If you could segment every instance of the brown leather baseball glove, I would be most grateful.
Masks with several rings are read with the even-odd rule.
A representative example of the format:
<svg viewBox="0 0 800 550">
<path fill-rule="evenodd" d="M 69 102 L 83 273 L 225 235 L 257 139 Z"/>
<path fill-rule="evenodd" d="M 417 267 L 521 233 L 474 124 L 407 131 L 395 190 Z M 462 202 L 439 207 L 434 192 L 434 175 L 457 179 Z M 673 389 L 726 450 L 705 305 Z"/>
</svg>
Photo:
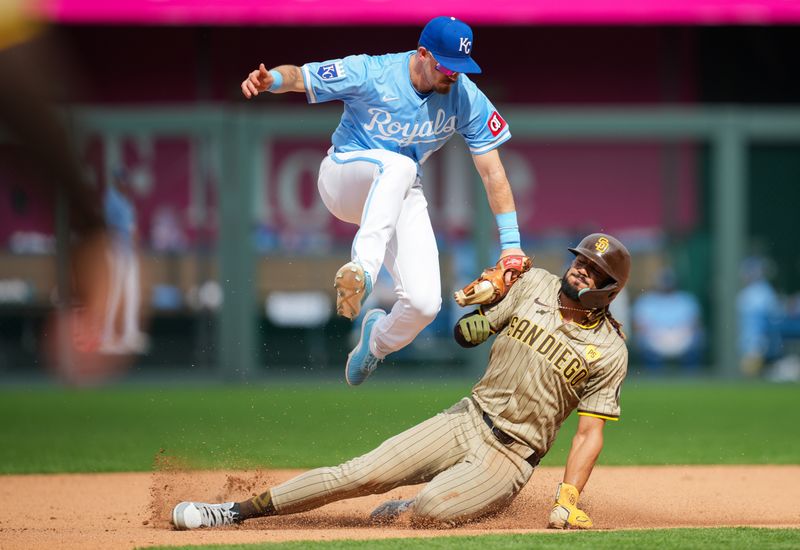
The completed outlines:
<svg viewBox="0 0 800 550">
<path fill-rule="evenodd" d="M 524 273 L 532 267 L 532 259 L 522 255 L 510 255 L 500 259 L 495 266 L 485 269 L 479 277 L 468 285 L 454 293 L 455 300 L 461 306 L 465 306 L 478 304 L 483 305 L 495 304 L 504 298 L 511 287 L 518 279 Z"/>
</svg>

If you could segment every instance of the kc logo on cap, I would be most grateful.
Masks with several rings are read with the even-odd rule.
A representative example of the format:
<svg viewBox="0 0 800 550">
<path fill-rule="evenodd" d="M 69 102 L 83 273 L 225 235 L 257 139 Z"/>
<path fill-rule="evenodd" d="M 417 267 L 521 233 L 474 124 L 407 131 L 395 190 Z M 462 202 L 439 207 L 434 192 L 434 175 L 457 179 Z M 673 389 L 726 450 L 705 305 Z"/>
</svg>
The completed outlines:
<svg viewBox="0 0 800 550">
<path fill-rule="evenodd" d="M 462 73 L 480 73 L 481 69 L 475 61 L 470 57 L 473 47 L 473 34 L 471 28 L 465 23 L 453 17 L 441 16 L 430 20 L 423 29 L 419 41 L 419 45 L 429 50 L 438 63 L 452 71 Z"/>
</svg>

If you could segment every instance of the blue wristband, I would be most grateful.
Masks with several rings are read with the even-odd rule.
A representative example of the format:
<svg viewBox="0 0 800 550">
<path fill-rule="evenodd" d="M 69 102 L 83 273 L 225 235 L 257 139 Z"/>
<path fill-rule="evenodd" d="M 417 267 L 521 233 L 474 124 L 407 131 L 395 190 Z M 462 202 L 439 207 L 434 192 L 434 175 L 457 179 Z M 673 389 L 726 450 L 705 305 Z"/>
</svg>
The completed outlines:
<svg viewBox="0 0 800 550">
<path fill-rule="evenodd" d="M 519 232 L 516 211 L 512 212 L 502 213 L 496 215 L 496 220 L 499 231 L 501 247 L 502 251 L 509 248 L 521 248 L 521 243 L 520 234 Z"/>
<path fill-rule="evenodd" d="M 274 69 L 269 71 L 274 79 L 274 81 L 268 90 L 273 93 L 277 92 L 281 87 L 283 83 L 283 77 L 281 73 Z"/>
</svg>

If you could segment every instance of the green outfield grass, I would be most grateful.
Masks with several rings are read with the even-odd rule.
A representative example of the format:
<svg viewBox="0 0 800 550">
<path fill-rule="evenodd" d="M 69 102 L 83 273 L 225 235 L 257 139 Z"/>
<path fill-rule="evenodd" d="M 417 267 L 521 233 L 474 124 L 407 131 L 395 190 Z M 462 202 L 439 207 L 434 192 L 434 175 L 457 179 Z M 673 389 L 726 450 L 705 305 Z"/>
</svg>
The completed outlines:
<svg viewBox="0 0 800 550">
<path fill-rule="evenodd" d="M 375 380 L 360 388 L 350 388 L 339 382 L 196 387 L 190 389 L 123 386 L 108 389 L 70 390 L 51 388 L 0 390 L 0 473 L 136 471 L 150 471 L 159 449 L 198 468 L 307 467 L 336 464 L 370 450 L 382 440 L 442 410 L 469 392 L 471 383 L 429 380 L 417 383 L 391 383 Z M 800 438 L 796 437 L 800 386 L 790 385 L 700 383 L 667 383 L 628 381 L 622 393 L 623 419 L 609 426 L 600 464 L 800 464 Z M 563 465 L 575 423 L 574 415 L 563 429 L 553 450 L 543 461 L 543 465 Z"/>
<path fill-rule="evenodd" d="M 601 549 L 616 550 L 622 548 L 658 548 L 662 550 L 695 548 L 710 549 L 796 549 L 800 543 L 800 530 L 745 528 L 715 528 L 711 529 L 683 529 L 620 531 L 563 532 L 528 535 L 491 535 L 475 537 L 448 537 L 417 539 L 400 539 L 314 542 L 306 541 L 266 544 L 242 545 L 218 545 L 171 547 L 157 547 L 172 550 L 199 548 L 238 550 L 297 550 L 301 549 L 324 550 L 357 549 L 447 550 L 542 549 Z"/>
</svg>

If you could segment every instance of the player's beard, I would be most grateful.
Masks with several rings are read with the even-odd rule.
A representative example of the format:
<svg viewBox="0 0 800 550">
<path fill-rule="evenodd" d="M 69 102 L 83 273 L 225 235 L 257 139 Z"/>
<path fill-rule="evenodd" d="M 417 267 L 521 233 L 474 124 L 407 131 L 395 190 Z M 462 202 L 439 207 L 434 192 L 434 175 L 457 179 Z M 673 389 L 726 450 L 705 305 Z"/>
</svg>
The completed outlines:
<svg viewBox="0 0 800 550">
<path fill-rule="evenodd" d="M 579 290 L 575 287 L 570 284 L 567 279 L 568 270 L 563 276 L 561 280 L 561 290 L 566 297 L 576 302 L 579 302 Z"/>
<path fill-rule="evenodd" d="M 441 80 L 435 80 L 433 83 L 433 88 L 434 92 L 438 94 L 445 95 L 449 94 L 453 86 L 457 83 L 458 77 L 454 80 L 452 80 L 448 77 Z"/>
</svg>

